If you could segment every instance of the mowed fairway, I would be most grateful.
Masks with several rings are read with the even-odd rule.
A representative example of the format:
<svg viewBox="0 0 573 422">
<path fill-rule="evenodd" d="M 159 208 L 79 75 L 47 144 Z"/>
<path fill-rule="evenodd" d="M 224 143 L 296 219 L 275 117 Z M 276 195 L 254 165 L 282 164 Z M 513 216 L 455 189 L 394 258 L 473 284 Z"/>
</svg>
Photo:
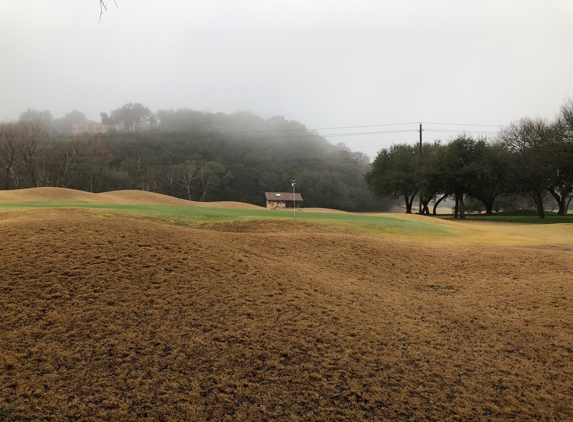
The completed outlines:
<svg viewBox="0 0 573 422">
<path fill-rule="evenodd" d="M 261 421 L 286 420 L 571 420 L 573 412 L 573 225 L 542 226 L 441 221 L 417 216 L 364 215 L 302 211 L 297 216 L 234 203 L 202 205 L 143 192 L 88 193 L 49 188 L 0 193 L 0 420 L 129 420 L 170 421 L 197 420 Z"/>
</svg>

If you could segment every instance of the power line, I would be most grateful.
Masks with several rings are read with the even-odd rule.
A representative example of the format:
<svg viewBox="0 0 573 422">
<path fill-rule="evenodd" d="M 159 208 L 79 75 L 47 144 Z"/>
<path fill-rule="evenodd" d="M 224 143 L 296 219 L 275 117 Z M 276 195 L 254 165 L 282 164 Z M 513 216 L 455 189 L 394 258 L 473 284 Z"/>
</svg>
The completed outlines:
<svg viewBox="0 0 573 422">
<path fill-rule="evenodd" d="M 416 132 L 416 129 L 408 129 L 404 130 L 381 131 L 365 132 L 339 133 L 320 135 L 315 135 L 311 134 L 305 135 L 297 135 L 274 136 L 271 138 L 263 136 L 253 137 L 249 140 L 258 140 L 269 139 L 273 140 L 280 139 L 311 139 L 319 137 L 330 137 L 353 136 L 373 135 L 412 132 Z M 105 140 L 111 140 L 127 142 L 131 142 L 146 141 L 150 142 L 171 141 L 205 141 L 209 142 L 226 141 L 233 140 L 229 138 L 221 138 L 213 137 L 209 138 L 205 137 L 165 138 L 147 138 L 143 137 L 134 139 L 114 139 L 113 137 L 109 137 Z M 36 141 L 49 142 L 53 141 L 62 142 L 67 142 L 75 140 L 80 141 L 84 139 L 78 138 L 48 138 L 44 139 L 28 139 L 25 141 Z M 214 135 L 232 135 L 232 132 L 227 132 L 225 133 L 218 133 Z"/>
<path fill-rule="evenodd" d="M 458 123 L 446 123 L 428 122 L 423 121 L 419 122 L 392 123 L 387 124 L 367 125 L 352 126 L 321 128 L 307 129 L 310 130 L 327 130 L 363 128 L 381 127 L 390 126 L 414 125 L 423 124 L 430 124 L 452 126 L 459 126 L 482 127 L 497 127 L 504 128 L 510 126 L 504 125 L 480 124 Z M 416 128 L 414 131 L 418 131 Z M 321 136 L 327 136 L 326 134 Z"/>
<path fill-rule="evenodd" d="M 216 162 L 227 165 L 245 164 L 264 163 L 276 163 L 274 162 L 289 163 L 316 162 L 333 162 L 356 161 L 358 160 L 355 158 L 301 158 L 285 159 L 278 158 L 274 159 L 247 160 L 229 161 L 224 161 L 220 160 Z M 79 167 L 107 167 L 106 165 L 93 163 L 77 162 L 70 165 L 70 168 Z M 167 167 L 180 165 L 184 165 L 185 162 L 181 163 L 173 164 L 166 164 L 146 163 L 144 164 L 150 167 Z M 98 158 L 96 157 L 74 156 L 74 159 L 91 161 Z M 209 161 L 215 161 L 217 157 L 209 157 Z M 143 159 L 156 158 L 152 156 L 150 157 L 143 156 L 141 158 Z M 52 166 L 57 167 L 57 163 Z"/>
<path fill-rule="evenodd" d="M 288 132 L 312 131 L 327 130 L 355 129 L 364 128 L 384 127 L 393 126 L 402 126 L 422 123 L 427 124 L 463 126 L 470 126 L 477 127 L 481 126 L 488 127 L 509 127 L 505 125 L 477 124 L 459 123 L 447 123 L 425 122 L 421 122 L 386 123 L 379 124 L 367 125 L 340 126 L 336 127 L 303 128 L 297 129 L 276 129 L 254 130 L 231 130 L 216 132 L 218 131 L 213 131 L 214 134 L 256 133 L 265 133 Z M 73 135 L 72 132 L 60 133 L 66 135 Z"/>
<path fill-rule="evenodd" d="M 320 128 L 308 129 L 311 130 L 329 130 L 344 129 L 365 128 L 377 127 L 394 126 L 395 126 L 417 124 L 419 123 L 417 122 L 409 122 L 405 123 L 390 123 L 386 124 L 368 125 L 350 126 L 338 127 L 334 127 Z"/>
<path fill-rule="evenodd" d="M 201 136 L 197 137 L 169 138 L 170 137 L 150 138 L 143 137 L 135 139 L 114 139 L 113 135 L 109 136 L 104 140 L 109 140 L 125 142 L 158 142 L 162 141 L 185 142 L 199 141 L 206 142 L 229 141 L 229 137 L 221 139 L 223 137 L 237 134 L 250 133 L 270 134 L 274 133 L 327 130 L 353 129 L 410 125 L 419 123 L 415 122 L 407 122 L 405 123 L 391 123 L 372 125 L 361 125 L 317 128 L 311 129 L 278 129 L 243 131 L 232 131 L 212 132 L 210 137 Z M 383 130 L 378 131 L 358 132 L 315 134 L 308 133 L 303 135 L 286 136 L 273 136 L 272 139 L 282 139 L 286 140 L 295 139 L 312 139 L 318 136 L 325 138 L 352 136 L 365 136 L 395 134 L 400 133 L 419 132 L 413 128 L 411 129 Z M 473 134 L 496 134 L 497 132 L 490 131 L 466 130 L 444 129 L 430 128 L 423 131 L 428 132 L 438 133 Z M 442 123 L 430 122 L 421 122 L 421 123 L 441 125 L 458 126 L 489 127 L 498 127 L 502 128 L 508 126 L 483 124 Z M 81 141 L 84 139 L 74 138 L 72 134 L 70 138 L 29 139 L 25 141 L 51 142 Z M 255 136 L 250 139 L 264 139 L 266 136 Z M 143 132 L 135 132 L 134 133 L 140 134 Z M 81 137 L 82 133 L 77 135 Z"/>
<path fill-rule="evenodd" d="M 295 129 L 280 129 L 258 130 L 230 131 L 220 133 L 241 133 L 274 132 L 285 132 L 308 131 L 331 130 L 351 129 L 366 128 L 380 127 L 397 126 L 416 124 L 419 122 L 407 122 L 403 123 L 389 123 L 369 125 L 359 125 L 349 126 L 329 127 L 313 128 Z"/>
<path fill-rule="evenodd" d="M 388 134 L 398 133 L 413 132 L 417 132 L 417 130 L 415 129 L 407 129 L 403 130 L 384 131 L 362 132 L 347 133 L 337 134 L 327 134 L 321 135 L 319 136 L 326 137 L 347 136 L 356 136 L 367 135 Z"/>
<path fill-rule="evenodd" d="M 450 133 L 463 134 L 467 133 L 474 134 L 496 134 L 499 132 L 487 131 L 467 130 L 454 130 L 428 129 L 424 129 L 424 132 L 445 133 Z"/>
<path fill-rule="evenodd" d="M 234 130 L 216 131 L 210 132 L 213 134 L 230 134 L 253 133 L 268 133 L 291 132 L 306 132 L 324 130 L 358 129 L 361 128 L 386 127 L 391 126 L 399 126 L 417 124 L 417 122 L 408 122 L 404 123 L 392 123 L 369 125 L 342 126 L 336 127 L 307 128 L 293 129 L 276 129 L 254 130 Z M 73 135 L 73 132 L 60 132 L 59 135 Z M 189 129 L 179 131 L 180 132 L 191 131 Z M 98 132 L 102 134 L 106 132 Z M 132 132 L 135 133 L 142 133 L 140 132 Z M 176 131 L 170 131 L 173 132 L 178 132 Z"/>
<path fill-rule="evenodd" d="M 319 135 L 310 134 L 306 135 L 291 136 L 287 135 L 283 136 L 275 136 L 270 139 L 310 139 L 318 137 L 360 136 L 388 134 L 405 133 L 418 132 L 418 129 L 403 129 L 401 130 L 375 131 L 365 132 L 332 133 Z M 140 141 L 149 141 L 153 142 L 160 141 L 207 141 L 211 142 L 232 140 L 229 138 L 206 137 L 164 138 L 148 138 L 144 137 L 133 139 L 116 139 L 110 137 L 106 139 L 118 140 L 127 142 Z M 463 133 L 496 133 L 498 132 L 470 130 L 436 129 L 423 129 L 427 132 L 440 132 Z M 80 141 L 83 139 L 73 138 L 48 138 L 44 139 L 30 139 L 30 141 L 67 141 L 76 140 Z M 231 135 L 237 132 L 222 132 L 214 134 L 219 136 L 226 135 Z M 267 137 L 261 136 L 249 138 L 252 139 L 267 139 Z"/>
<path fill-rule="evenodd" d="M 462 126 L 470 126 L 477 127 L 481 126 L 486 127 L 510 127 L 506 125 L 501 125 L 481 124 L 477 124 L 457 123 L 446 123 L 426 122 L 422 122 L 420 123 L 430 124 L 443 125 Z"/>
</svg>

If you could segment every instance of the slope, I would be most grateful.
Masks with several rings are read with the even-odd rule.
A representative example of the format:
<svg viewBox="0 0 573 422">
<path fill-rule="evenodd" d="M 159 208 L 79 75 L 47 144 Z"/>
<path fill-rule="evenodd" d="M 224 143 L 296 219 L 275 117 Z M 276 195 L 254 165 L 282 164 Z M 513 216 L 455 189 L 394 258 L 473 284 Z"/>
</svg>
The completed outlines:
<svg viewBox="0 0 573 422">
<path fill-rule="evenodd" d="M 463 420 L 484 418 L 529 420 L 569 418 L 573 383 L 570 354 L 573 349 L 573 316 L 568 308 L 573 292 L 571 252 L 520 248 L 422 244 L 363 234 L 352 234 L 310 222 L 270 220 L 223 223 L 198 228 L 172 225 L 118 213 L 97 214 L 85 209 L 26 210 L 26 218 L 1 220 L 0 277 L 0 409 L 9 419 L 158 420 L 356 420 L 396 419 Z"/>
</svg>

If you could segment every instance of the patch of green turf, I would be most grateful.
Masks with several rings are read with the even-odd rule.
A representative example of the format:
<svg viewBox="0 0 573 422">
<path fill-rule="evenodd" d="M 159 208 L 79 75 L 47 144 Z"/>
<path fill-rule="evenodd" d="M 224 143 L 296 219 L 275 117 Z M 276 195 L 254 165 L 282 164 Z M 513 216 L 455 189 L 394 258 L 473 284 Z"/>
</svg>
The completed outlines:
<svg viewBox="0 0 573 422">
<path fill-rule="evenodd" d="M 238 209 L 169 205 L 136 205 L 114 204 L 95 204 L 91 203 L 46 201 L 42 202 L 12 203 L 0 204 L 0 209 L 30 209 L 68 207 L 115 211 L 173 221 L 206 222 L 218 222 L 273 218 L 278 219 L 293 219 L 318 223 L 336 227 L 347 230 L 357 230 L 361 232 L 399 232 L 403 235 L 404 231 L 426 235 L 456 235 L 450 227 L 428 220 L 427 222 L 407 220 L 377 215 L 342 213 L 316 212 L 299 212 L 294 215 L 292 211 L 284 211 L 261 209 Z"/>
<path fill-rule="evenodd" d="M 522 217 L 527 216 L 534 217 L 538 217 L 538 211 L 533 209 L 521 209 L 519 210 L 515 210 L 500 212 L 493 214 L 494 216 L 515 217 L 521 216 Z M 557 213 L 548 211 L 546 211 L 546 215 L 557 215 Z"/>
<path fill-rule="evenodd" d="M 517 210 L 508 212 L 496 213 L 492 215 L 478 214 L 469 214 L 465 216 L 470 220 L 498 222 L 510 222 L 517 223 L 540 224 L 572 223 L 573 223 L 573 215 L 561 216 L 554 212 L 545 212 L 545 218 L 540 218 L 536 210 Z"/>
</svg>

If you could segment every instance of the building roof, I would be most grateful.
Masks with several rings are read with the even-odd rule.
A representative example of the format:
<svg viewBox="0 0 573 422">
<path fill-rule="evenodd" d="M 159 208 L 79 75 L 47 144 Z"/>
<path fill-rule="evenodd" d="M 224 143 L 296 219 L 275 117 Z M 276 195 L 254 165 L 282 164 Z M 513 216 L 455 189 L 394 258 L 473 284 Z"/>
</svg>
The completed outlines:
<svg viewBox="0 0 573 422">
<path fill-rule="evenodd" d="M 266 200 L 269 201 L 296 201 L 298 202 L 303 201 L 302 197 L 300 193 L 295 193 L 294 196 L 292 192 L 265 192 Z"/>
</svg>

